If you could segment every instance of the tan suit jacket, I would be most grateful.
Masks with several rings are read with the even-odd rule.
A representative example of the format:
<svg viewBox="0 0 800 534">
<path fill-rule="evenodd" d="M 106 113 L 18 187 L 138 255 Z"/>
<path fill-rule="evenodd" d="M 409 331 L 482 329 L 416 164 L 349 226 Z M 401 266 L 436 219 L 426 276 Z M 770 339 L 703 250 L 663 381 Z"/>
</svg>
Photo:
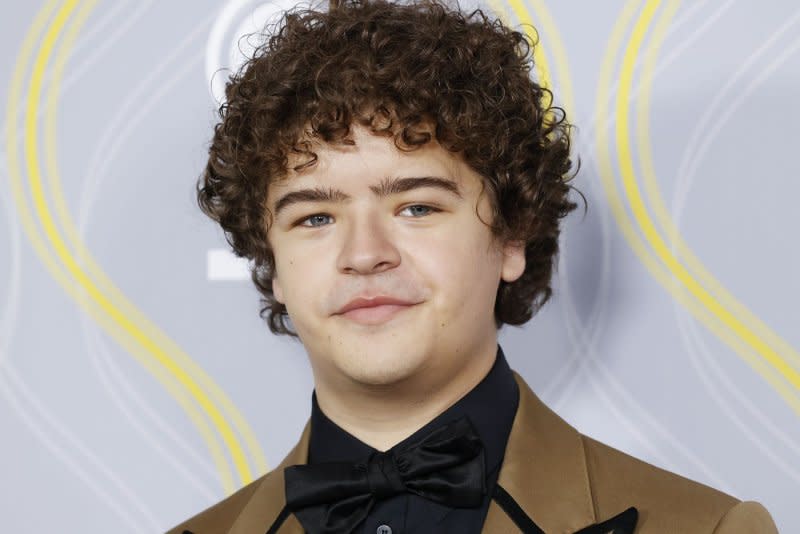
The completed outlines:
<svg viewBox="0 0 800 534">
<path fill-rule="evenodd" d="M 512 371 L 520 389 L 519 403 L 507 444 L 498 482 L 546 534 L 571 534 L 589 525 L 602 522 L 634 505 L 639 511 L 636 534 L 777 534 L 777 529 L 768 511 L 758 502 L 740 500 L 712 488 L 656 467 L 581 434 L 545 405 L 533 392 L 519 374 Z M 280 514 L 285 504 L 283 467 L 306 463 L 310 432 L 310 417 L 297 444 L 276 468 L 233 494 L 171 530 L 166 534 L 183 534 L 186 529 L 194 534 L 264 534 Z M 498 504 L 491 500 L 482 534 L 519 534 L 520 530 Z M 278 531 L 279 534 L 303 534 L 303 529 L 294 514 L 289 514 Z"/>
</svg>

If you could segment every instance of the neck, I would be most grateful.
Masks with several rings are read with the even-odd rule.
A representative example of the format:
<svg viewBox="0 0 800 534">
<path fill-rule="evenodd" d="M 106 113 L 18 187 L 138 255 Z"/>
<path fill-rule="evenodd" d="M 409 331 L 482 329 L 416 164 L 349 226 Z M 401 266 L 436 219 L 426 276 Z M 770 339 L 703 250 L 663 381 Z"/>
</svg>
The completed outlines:
<svg viewBox="0 0 800 534">
<path fill-rule="evenodd" d="M 468 357 L 459 358 L 456 366 L 431 366 L 398 383 L 377 386 L 368 384 L 350 382 L 348 387 L 332 387 L 325 381 L 315 379 L 315 389 L 319 406 L 326 416 L 356 438 L 380 451 L 385 451 L 409 436 L 454 404 L 478 384 L 491 371 L 497 352 L 497 339 L 487 346 Z"/>
</svg>

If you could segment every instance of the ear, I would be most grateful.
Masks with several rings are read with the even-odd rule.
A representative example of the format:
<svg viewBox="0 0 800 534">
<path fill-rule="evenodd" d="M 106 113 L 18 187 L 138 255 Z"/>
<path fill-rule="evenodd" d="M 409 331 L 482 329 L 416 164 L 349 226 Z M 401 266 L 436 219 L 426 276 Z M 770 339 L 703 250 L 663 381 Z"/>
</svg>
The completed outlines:
<svg viewBox="0 0 800 534">
<path fill-rule="evenodd" d="M 503 257 L 501 271 L 501 276 L 503 280 L 509 283 L 516 281 L 524 272 L 526 266 L 525 253 L 525 243 L 520 241 L 515 242 L 510 242 L 503 247 Z"/>
<path fill-rule="evenodd" d="M 280 303 L 285 305 L 285 301 L 282 287 L 276 275 L 272 279 L 272 287 L 274 296 L 276 300 Z"/>
</svg>

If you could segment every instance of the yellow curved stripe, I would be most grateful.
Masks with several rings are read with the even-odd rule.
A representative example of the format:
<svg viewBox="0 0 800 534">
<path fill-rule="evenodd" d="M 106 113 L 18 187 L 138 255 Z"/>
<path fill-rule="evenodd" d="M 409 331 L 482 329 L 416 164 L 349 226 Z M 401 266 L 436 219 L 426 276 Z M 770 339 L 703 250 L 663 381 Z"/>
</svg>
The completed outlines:
<svg viewBox="0 0 800 534">
<path fill-rule="evenodd" d="M 624 210 L 622 201 L 613 189 L 609 189 L 609 195 L 614 213 L 626 238 L 642 262 L 655 278 L 659 280 L 682 305 L 688 308 L 713 332 L 724 341 L 734 348 L 773 385 L 778 392 L 800 413 L 800 405 L 793 393 L 780 378 L 775 378 L 776 372 L 760 360 L 751 356 L 740 340 L 721 325 L 715 316 L 699 305 L 678 286 L 673 287 L 673 277 L 654 259 L 636 233 Z M 534 6 L 539 22 L 538 26 L 557 59 L 557 72 L 560 78 L 559 86 L 569 109 L 575 109 L 568 60 L 556 26 L 545 5 L 539 0 L 533 0 Z M 606 55 L 605 77 L 601 87 L 610 87 L 610 69 L 611 61 L 622 40 L 621 31 L 632 18 L 635 3 L 631 1 L 626 8 L 614 32 L 609 49 L 614 52 Z M 653 41 L 659 43 L 671 17 L 662 17 L 662 28 L 656 30 Z M 606 156 L 605 172 L 606 184 L 613 188 L 613 172 Z M 605 125 L 608 119 L 603 115 L 598 117 L 598 124 Z M 607 93 L 599 98 L 602 103 L 608 102 Z M 534 20 L 533 16 L 526 14 L 526 20 Z M 550 87 L 549 80 L 544 80 L 545 85 Z M 678 8 L 676 3 L 673 12 Z M 604 105 L 598 109 L 606 109 Z"/>
<path fill-rule="evenodd" d="M 642 92 L 637 104 L 637 132 L 636 139 L 638 152 L 641 158 L 641 163 L 644 187 L 647 198 L 668 240 L 676 245 L 679 257 L 683 258 L 689 270 L 695 274 L 703 286 L 709 289 L 719 300 L 724 307 L 732 311 L 735 316 L 742 318 L 742 322 L 750 326 L 755 334 L 765 339 L 768 344 L 775 348 L 796 366 L 800 365 L 800 355 L 787 343 L 726 290 L 706 268 L 685 243 L 663 203 L 653 163 L 649 127 L 649 114 L 653 76 L 657 46 L 652 46 L 646 54 L 641 76 Z"/>
<path fill-rule="evenodd" d="M 656 61 L 657 51 L 661 44 L 672 14 L 677 10 L 677 1 L 674 8 L 667 9 L 668 13 L 657 22 L 651 44 L 644 57 L 642 73 L 642 92 L 637 111 L 637 140 L 641 145 L 640 152 L 646 189 L 652 202 L 661 202 L 650 151 L 649 117 L 650 101 L 653 73 Z M 714 317 L 712 329 L 749 364 L 770 383 L 793 409 L 800 415 L 800 398 L 795 390 L 788 386 L 782 376 L 773 368 L 765 364 L 756 351 L 733 332 L 724 328 L 713 314 L 708 314 Z M 672 222 L 661 205 L 664 217 L 661 222 Z M 672 239 L 681 239 L 674 227 Z M 750 314 L 742 305 L 742 312 Z M 772 332 L 765 326 L 767 334 Z M 734 303 L 738 304 L 733 297 L 730 297 Z M 702 265 L 697 266 L 702 270 Z"/>
<path fill-rule="evenodd" d="M 58 176 L 58 164 L 56 160 L 56 136 L 57 98 L 60 91 L 61 80 L 67 57 L 71 51 L 78 33 L 94 7 L 96 0 L 91 0 L 82 4 L 70 24 L 58 49 L 51 72 L 51 82 L 49 86 L 45 111 L 45 156 L 51 178 Z M 103 323 L 118 343 L 125 348 L 150 372 L 154 371 L 159 380 L 173 397 L 181 396 L 186 399 L 186 393 L 169 373 L 164 373 L 164 368 L 134 341 L 105 314 L 99 313 Z M 202 421 L 203 425 L 198 427 L 207 443 L 214 462 L 220 475 L 223 486 L 227 492 L 232 492 L 236 489 L 234 480 L 223 450 L 216 436 L 207 424 L 202 414 L 192 402 L 182 403 L 189 408 L 187 412 L 193 422 Z M 85 292 L 79 292 L 84 309 L 90 302 Z M 55 196 L 64 203 L 59 191 Z"/>
<path fill-rule="evenodd" d="M 60 84 L 60 74 L 71 46 L 61 46 L 59 50 L 59 54 L 47 98 L 47 113 L 45 119 L 45 154 L 51 192 L 58 220 L 81 265 L 85 266 L 98 285 L 132 322 L 166 352 L 170 354 L 179 366 L 199 383 L 232 422 L 234 427 L 242 437 L 247 445 L 249 453 L 256 463 L 256 469 L 261 472 L 267 470 L 267 462 L 255 436 L 251 428 L 239 411 L 216 383 L 172 340 L 142 314 L 124 295 L 107 276 L 93 258 L 81 239 L 65 203 L 56 158 L 56 106 Z M 240 472 L 244 484 L 251 480 L 250 472 Z"/>
<path fill-rule="evenodd" d="M 623 201 L 614 183 L 614 170 L 611 162 L 610 145 L 606 127 L 610 122 L 608 111 L 609 92 L 612 86 L 613 66 L 615 56 L 621 46 L 624 32 L 633 18 L 636 9 L 640 4 L 640 0 L 628 0 L 618 16 L 610 35 L 603 58 L 599 76 L 595 105 L 596 119 L 596 158 L 601 180 L 609 205 L 610 210 L 623 236 L 642 264 L 658 282 L 664 286 L 674 298 L 698 315 L 702 315 L 703 309 L 696 305 L 695 301 L 687 296 L 680 285 L 673 279 L 668 271 L 655 259 L 634 229 L 625 209 Z"/>
<path fill-rule="evenodd" d="M 611 163 L 610 146 L 606 125 L 610 123 L 607 104 L 612 83 L 614 58 L 621 47 L 625 30 L 630 24 L 640 3 L 638 0 L 628 0 L 621 11 L 613 28 L 604 54 L 599 77 L 595 106 L 596 114 L 596 132 L 597 162 L 602 184 L 606 194 L 611 212 L 624 238 L 649 273 L 679 302 L 709 329 L 736 350 L 741 341 L 719 322 L 718 318 L 697 302 L 651 253 L 634 228 L 625 209 L 623 201 L 615 185 L 614 170 Z M 782 380 L 770 377 L 778 373 L 758 359 L 755 366 L 770 382 L 796 412 L 800 414 L 800 407 L 794 398 L 793 393 Z"/>
<path fill-rule="evenodd" d="M 222 436 L 223 440 L 231 451 L 236 466 L 240 471 L 249 474 L 249 468 L 246 464 L 238 441 L 215 406 L 211 404 L 203 392 L 194 381 L 149 339 L 144 336 L 95 286 L 77 264 L 65 246 L 53 222 L 46 204 L 40 178 L 41 172 L 38 162 L 38 126 L 37 122 L 38 106 L 47 59 L 51 54 L 58 36 L 68 17 L 75 7 L 76 0 L 68 0 L 57 13 L 49 29 L 45 32 L 40 49 L 34 60 L 26 103 L 24 149 L 31 193 L 36 211 L 45 234 L 61 260 L 76 280 L 96 303 L 130 335 L 156 356 L 157 360 L 185 387 L 201 406 Z"/>
<path fill-rule="evenodd" d="M 599 149 L 600 156 L 598 160 L 604 186 L 610 202 L 612 212 L 625 238 L 648 271 L 670 292 L 675 299 L 688 309 L 713 332 L 741 355 L 770 383 L 795 411 L 800 412 L 800 405 L 793 390 L 787 387 L 775 370 L 752 356 L 752 349 L 744 345 L 741 339 L 719 324 L 717 317 L 685 293 L 684 287 L 676 283 L 670 272 L 654 259 L 645 245 L 640 239 L 626 213 L 623 201 L 616 192 L 609 156 Z M 604 62 L 596 108 L 598 112 L 598 147 L 608 146 L 605 136 L 605 125 L 608 121 L 605 111 L 609 94 L 603 89 L 611 87 L 611 68 L 613 59 L 622 42 L 622 33 L 633 17 L 638 2 L 631 1 L 625 7 L 613 31 Z M 539 28 L 543 31 L 549 49 L 556 51 L 558 73 L 564 77 L 559 86 L 564 94 L 568 109 L 574 109 L 567 59 L 551 18 L 541 0 L 533 0 L 539 19 Z M 523 21 L 521 4 L 517 2 L 515 12 Z M 550 87 L 545 66 L 543 83 Z M 753 319 L 756 330 L 760 327 L 758 320 Z M 742 309 L 733 304 L 732 308 L 738 313 Z M 546 60 L 537 60 L 542 64 L 546 65 Z M 677 9 L 677 3 L 670 11 Z M 663 18 L 668 24 L 669 17 Z M 769 338 L 768 328 L 765 335 Z M 527 20 L 534 19 L 528 15 Z"/>
<path fill-rule="evenodd" d="M 642 93 L 637 106 L 637 114 L 639 153 L 641 157 L 645 183 L 649 184 L 651 193 L 658 194 L 658 186 L 653 164 L 649 128 L 649 115 L 652 87 L 653 74 L 659 50 L 672 18 L 680 2 L 671 1 L 655 24 L 653 35 L 643 57 L 641 80 Z M 724 327 L 717 317 L 704 308 L 707 312 L 707 325 L 773 386 L 789 405 L 800 415 L 800 400 L 796 391 L 792 390 L 777 371 L 765 363 L 763 359 L 734 332 Z M 672 238 L 679 238 L 675 233 Z"/>
<path fill-rule="evenodd" d="M 32 172 L 31 187 L 37 202 L 37 209 L 51 240 L 70 270 L 78 279 L 89 293 L 116 322 L 127 329 L 130 335 L 130 322 L 124 320 L 103 295 L 98 292 L 79 269 L 66 251 L 49 217 L 42 193 L 36 163 L 35 141 L 37 136 L 35 126 L 36 108 L 36 97 L 40 91 L 41 81 L 45 63 L 43 59 L 52 48 L 57 35 L 73 3 L 68 3 L 59 13 L 54 24 L 37 59 L 37 66 L 34 70 L 26 118 L 26 155 L 28 165 Z M 35 248 L 51 272 L 76 300 L 83 301 L 80 297 L 81 292 L 75 292 L 74 284 L 64 277 L 49 257 L 46 247 L 39 241 L 35 226 L 30 218 L 19 182 L 19 166 L 16 160 L 16 137 L 9 123 L 8 131 L 10 168 L 12 169 L 12 186 L 26 230 Z M 202 399 L 202 393 L 193 382 L 184 375 L 181 381 L 209 412 L 212 418 L 227 436 L 227 443 L 234 446 L 234 458 L 238 457 L 238 467 L 245 480 L 249 477 L 249 472 L 235 438 L 215 408 Z M 9 101 L 9 117 L 16 117 L 16 103 L 19 99 L 23 62 L 19 61 L 16 68 L 15 79 Z M 36 32 L 30 32 L 26 39 L 25 58 L 29 57 L 34 35 L 40 31 L 45 19 L 53 8 L 52 2 L 48 8 L 37 15 Z M 176 374 L 175 365 L 165 359 L 165 355 L 154 349 L 149 340 L 133 331 L 134 337 L 151 352 L 155 352 L 161 361 L 169 370 Z M 230 492 L 233 488 L 230 480 L 226 485 Z M 192 418 L 197 425 L 197 418 Z"/>
<path fill-rule="evenodd" d="M 34 205 L 45 233 L 61 260 L 76 279 L 101 308 L 135 339 L 151 352 L 156 358 L 192 395 L 211 419 L 230 451 L 237 469 L 243 478 L 251 478 L 250 470 L 241 447 L 227 422 L 194 381 L 167 354 L 142 332 L 112 303 L 97 288 L 76 263 L 74 259 L 66 248 L 53 222 L 46 204 L 41 186 L 38 149 L 37 150 L 38 128 L 36 120 L 44 73 L 48 58 L 51 54 L 59 34 L 71 12 L 75 9 L 76 0 L 68 0 L 61 8 L 44 36 L 41 47 L 34 61 L 29 91 L 27 96 L 25 122 L 25 142 L 24 149 Z"/>
<path fill-rule="evenodd" d="M 100 323 L 105 322 L 110 329 L 116 326 L 109 321 L 107 316 L 86 300 L 85 295 L 63 271 L 51 256 L 46 245 L 38 233 L 35 223 L 27 206 L 27 201 L 21 185 L 22 175 L 17 155 L 18 145 L 13 123 L 10 119 L 6 124 L 7 147 L 11 191 L 20 216 L 20 221 L 33 247 L 54 279 L 89 313 Z M 57 0 L 50 0 L 36 16 L 23 42 L 22 49 L 15 67 L 10 88 L 7 110 L 9 119 L 14 116 L 12 112 L 16 110 L 16 103 L 20 100 L 24 66 L 32 54 L 33 44 L 55 7 Z M 173 394 L 207 441 L 212 457 L 221 462 L 228 474 L 227 478 L 232 479 L 224 454 L 207 422 L 196 410 L 190 399 L 182 389 L 177 389 Z M 150 365 L 150 370 L 163 384 L 167 379 L 163 367 Z"/>
<path fill-rule="evenodd" d="M 725 308 L 695 280 L 670 252 L 650 220 L 640 195 L 634 174 L 632 153 L 629 141 L 630 136 L 628 127 L 629 113 L 628 102 L 632 85 L 634 63 L 646 31 L 659 4 L 658 0 L 646 3 L 625 50 L 620 77 L 620 87 L 616 101 L 616 135 L 618 162 L 625 192 L 634 216 L 647 241 L 672 273 L 699 301 L 748 344 L 752 347 L 789 382 L 796 388 L 800 390 L 800 374 L 794 369 L 769 345 L 753 333 L 751 329 Z"/>
</svg>

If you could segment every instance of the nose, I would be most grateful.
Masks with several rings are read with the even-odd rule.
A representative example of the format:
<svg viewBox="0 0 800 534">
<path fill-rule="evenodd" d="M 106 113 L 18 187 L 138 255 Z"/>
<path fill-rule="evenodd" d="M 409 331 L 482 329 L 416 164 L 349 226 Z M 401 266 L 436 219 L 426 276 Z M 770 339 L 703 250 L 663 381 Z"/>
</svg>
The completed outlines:
<svg viewBox="0 0 800 534">
<path fill-rule="evenodd" d="M 338 260 L 338 267 L 341 272 L 351 274 L 370 274 L 379 273 L 395 267 L 400 264 L 400 254 L 393 241 L 391 229 L 382 221 L 377 213 L 351 217 L 343 236 L 344 242 Z"/>
</svg>

